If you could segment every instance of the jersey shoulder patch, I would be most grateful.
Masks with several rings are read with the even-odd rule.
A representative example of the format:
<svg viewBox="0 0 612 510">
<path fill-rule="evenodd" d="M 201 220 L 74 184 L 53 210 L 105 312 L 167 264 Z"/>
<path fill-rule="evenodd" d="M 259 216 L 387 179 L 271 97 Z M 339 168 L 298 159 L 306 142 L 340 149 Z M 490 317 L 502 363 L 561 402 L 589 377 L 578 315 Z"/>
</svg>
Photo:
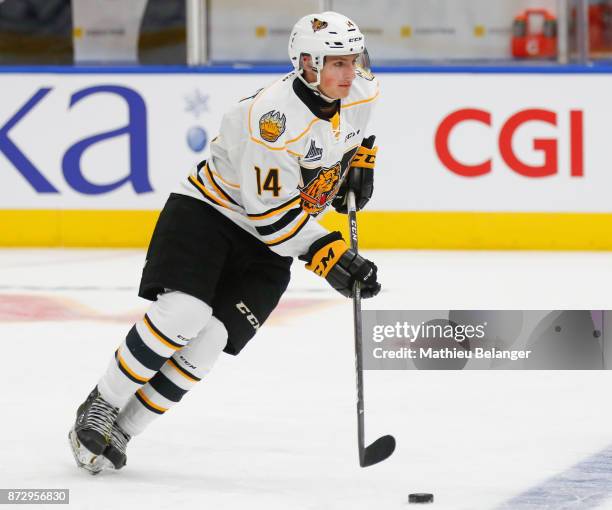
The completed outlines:
<svg viewBox="0 0 612 510">
<path fill-rule="evenodd" d="M 280 79 L 263 90 L 255 97 L 249 106 L 248 115 L 249 130 L 251 138 L 256 141 L 274 145 L 283 145 L 283 141 L 290 122 L 291 112 L 287 105 L 287 89 L 286 82 Z"/>
<path fill-rule="evenodd" d="M 286 141 L 291 141 L 298 133 L 303 131 L 311 121 L 312 116 L 304 107 L 292 88 L 292 80 L 280 79 L 261 92 L 254 99 L 249 108 L 248 118 L 250 135 L 254 142 L 272 145 L 276 149 L 284 146 Z"/>
<path fill-rule="evenodd" d="M 258 121 L 259 135 L 264 141 L 272 143 L 276 142 L 286 130 L 286 115 L 280 111 L 272 109 L 261 116 Z"/>
</svg>

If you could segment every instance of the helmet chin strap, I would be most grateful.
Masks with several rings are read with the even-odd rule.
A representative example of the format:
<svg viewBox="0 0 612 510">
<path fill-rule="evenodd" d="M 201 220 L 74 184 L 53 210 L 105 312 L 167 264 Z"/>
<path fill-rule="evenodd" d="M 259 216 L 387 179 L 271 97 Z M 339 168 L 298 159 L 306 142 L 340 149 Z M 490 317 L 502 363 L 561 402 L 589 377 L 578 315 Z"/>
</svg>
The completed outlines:
<svg viewBox="0 0 612 510">
<path fill-rule="evenodd" d="M 300 68 L 297 76 L 300 80 L 318 96 L 322 98 L 328 103 L 332 103 L 336 100 L 329 97 L 322 93 L 318 87 L 320 84 L 320 70 L 316 68 L 317 79 L 313 82 L 307 82 L 305 78 L 303 77 L 303 73 L 304 69 Z"/>
</svg>

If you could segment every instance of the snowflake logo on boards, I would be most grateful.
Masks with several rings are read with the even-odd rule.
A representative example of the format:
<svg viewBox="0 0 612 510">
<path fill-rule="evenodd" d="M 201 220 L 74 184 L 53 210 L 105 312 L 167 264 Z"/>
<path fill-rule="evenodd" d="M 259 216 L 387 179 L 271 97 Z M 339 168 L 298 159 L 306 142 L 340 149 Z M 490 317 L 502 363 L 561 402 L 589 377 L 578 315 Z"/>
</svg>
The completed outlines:
<svg viewBox="0 0 612 510">
<path fill-rule="evenodd" d="M 209 96 L 201 93 L 197 88 L 192 94 L 185 96 L 185 100 L 187 104 L 185 111 L 192 113 L 197 119 L 203 113 L 209 111 L 208 106 Z"/>
<path fill-rule="evenodd" d="M 190 94 L 185 96 L 186 106 L 184 111 L 191 113 L 198 119 L 202 113 L 209 111 L 208 104 L 209 96 L 202 93 L 197 88 Z M 203 126 L 195 125 L 188 129 L 186 137 L 187 144 L 192 151 L 197 153 L 202 151 L 206 148 L 208 141 L 208 135 Z"/>
</svg>

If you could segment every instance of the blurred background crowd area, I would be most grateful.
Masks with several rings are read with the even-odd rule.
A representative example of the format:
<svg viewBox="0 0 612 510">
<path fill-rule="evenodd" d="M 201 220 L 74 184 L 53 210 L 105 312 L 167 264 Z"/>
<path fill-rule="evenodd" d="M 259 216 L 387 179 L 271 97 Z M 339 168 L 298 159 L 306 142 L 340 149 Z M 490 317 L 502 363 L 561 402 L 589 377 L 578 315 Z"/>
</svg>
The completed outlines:
<svg viewBox="0 0 612 510">
<path fill-rule="evenodd" d="M 476 63 L 480 64 L 519 63 L 612 63 L 612 0 L 380 0 L 375 2 L 355 0 L 309 0 L 303 1 L 263 0 L 0 0 L 0 65 L 66 65 L 83 64 L 134 65 L 245 65 L 288 64 L 287 42 L 291 26 L 304 14 L 329 10 L 341 12 L 356 21 L 366 35 L 369 53 L 375 65 Z"/>
</svg>

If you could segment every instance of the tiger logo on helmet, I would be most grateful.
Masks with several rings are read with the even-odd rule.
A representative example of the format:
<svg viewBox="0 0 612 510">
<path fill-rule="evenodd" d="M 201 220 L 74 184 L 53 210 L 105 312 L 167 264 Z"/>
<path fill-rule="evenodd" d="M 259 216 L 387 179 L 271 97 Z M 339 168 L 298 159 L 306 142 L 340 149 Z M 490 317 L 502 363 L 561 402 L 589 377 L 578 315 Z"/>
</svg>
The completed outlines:
<svg viewBox="0 0 612 510">
<path fill-rule="evenodd" d="M 319 18 L 314 18 L 311 22 L 313 32 L 316 32 L 325 28 L 328 26 L 328 22 L 317 19 Z"/>
</svg>

